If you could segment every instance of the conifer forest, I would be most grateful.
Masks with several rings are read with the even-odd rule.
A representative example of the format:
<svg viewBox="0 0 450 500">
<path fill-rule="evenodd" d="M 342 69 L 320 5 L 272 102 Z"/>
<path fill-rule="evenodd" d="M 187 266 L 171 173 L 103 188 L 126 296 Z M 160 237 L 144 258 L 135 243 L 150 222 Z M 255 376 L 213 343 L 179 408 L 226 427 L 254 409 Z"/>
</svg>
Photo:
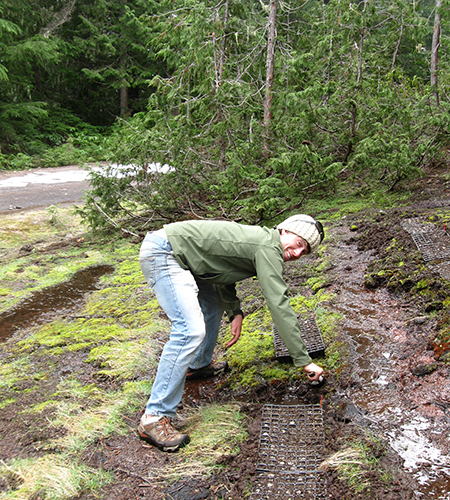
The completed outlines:
<svg viewBox="0 0 450 500">
<path fill-rule="evenodd" d="M 420 176 L 424 166 L 438 163 L 447 149 L 449 126 L 449 0 L 239 0 L 51 0 L 3 0 L 0 6 L 0 163 L 2 169 L 18 169 L 104 161 L 125 166 L 120 176 L 94 176 L 92 180 L 93 193 L 85 208 L 93 226 L 103 225 L 104 216 L 136 218 L 150 213 L 159 219 L 179 218 L 193 212 L 250 223 L 272 220 L 285 210 L 298 208 L 309 194 L 337 189 L 342 178 L 390 190 L 401 180 Z M 165 169 L 147 167 L 165 165 Z"/>
</svg>

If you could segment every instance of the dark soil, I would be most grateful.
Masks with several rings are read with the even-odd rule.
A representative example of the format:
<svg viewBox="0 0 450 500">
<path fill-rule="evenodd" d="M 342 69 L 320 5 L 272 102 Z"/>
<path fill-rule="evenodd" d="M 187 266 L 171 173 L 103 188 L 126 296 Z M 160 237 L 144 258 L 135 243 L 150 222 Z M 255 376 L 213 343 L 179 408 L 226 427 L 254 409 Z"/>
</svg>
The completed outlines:
<svg viewBox="0 0 450 500">
<path fill-rule="evenodd" d="M 357 493 L 330 468 L 324 472 L 327 481 L 327 498 L 339 500 L 381 499 L 390 500 L 413 499 L 417 486 L 412 476 L 403 470 L 402 460 L 382 439 L 375 443 L 350 398 L 352 384 L 359 384 L 351 378 L 352 363 L 351 358 L 339 374 L 329 373 L 327 383 L 321 388 L 312 388 L 299 383 L 298 387 L 277 383 L 256 388 L 240 406 L 246 417 L 249 439 L 241 445 L 238 455 L 224 456 L 218 461 L 224 467 L 221 472 L 208 478 L 193 477 L 170 484 L 158 478 L 158 471 L 178 463 L 179 455 L 164 453 L 138 440 L 136 429 L 140 414 L 125 416 L 129 426 L 128 435 L 97 441 L 79 459 L 92 467 L 103 468 L 114 473 L 114 481 L 96 494 L 84 493 L 77 500 L 171 500 L 221 499 L 238 500 L 246 497 L 255 481 L 262 405 L 280 400 L 287 394 L 293 393 L 311 403 L 323 402 L 324 424 L 324 458 L 341 449 L 345 440 L 365 442 L 371 459 L 378 461 L 376 467 L 366 469 L 366 478 L 370 483 L 370 489 Z M 411 238 L 401 227 L 401 221 L 407 217 L 425 216 L 440 221 L 436 206 L 450 207 L 447 185 L 435 171 L 411 190 L 411 205 L 382 211 L 368 210 L 329 224 L 328 237 L 332 242 L 326 253 L 332 264 L 325 270 L 328 288 L 338 295 L 343 287 L 350 282 L 371 290 L 387 290 L 405 319 L 405 334 L 401 343 L 391 340 L 399 354 L 395 386 L 419 413 L 450 422 L 450 391 L 438 385 L 449 378 L 448 356 L 450 341 L 436 343 L 438 331 L 444 331 L 448 322 L 445 300 L 449 295 L 449 283 L 425 265 Z M 0 459 L 6 462 L 18 457 L 31 457 L 49 452 L 44 443 L 56 436 L 61 437 L 65 430 L 49 427 L 42 415 L 21 414 L 21 410 L 45 400 L 64 374 L 75 373 L 81 382 L 114 388 L 114 380 L 99 380 L 94 378 L 94 367 L 83 361 L 86 354 L 79 350 L 55 361 L 35 354 L 35 370 L 39 373 L 39 363 L 46 367 L 54 365 L 53 376 L 44 381 L 28 380 L 15 387 L 16 404 L 6 406 L 0 413 Z M 236 396 L 226 386 L 226 378 L 218 382 L 206 383 L 198 401 L 188 390 L 182 404 L 187 406 L 204 402 L 232 400 Z M 302 283 L 301 266 L 287 268 L 286 277 L 294 291 Z M 12 478 L 10 483 L 0 484 L 0 491 L 15 487 Z M 424 319 L 406 323 L 406 317 Z M 257 308 L 258 304 L 246 303 L 248 309 Z M 387 269 L 398 269 L 388 274 L 378 272 Z M 430 401 L 430 393 L 439 394 Z M 427 279 L 426 294 L 422 284 Z M 394 265 L 403 262 L 401 268 Z"/>
</svg>

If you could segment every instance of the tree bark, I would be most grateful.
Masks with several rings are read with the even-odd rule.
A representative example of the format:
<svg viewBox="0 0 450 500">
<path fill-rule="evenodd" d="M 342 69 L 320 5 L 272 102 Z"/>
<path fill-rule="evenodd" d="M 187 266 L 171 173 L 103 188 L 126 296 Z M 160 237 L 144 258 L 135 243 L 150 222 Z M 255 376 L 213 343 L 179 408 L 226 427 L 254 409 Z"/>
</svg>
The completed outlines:
<svg viewBox="0 0 450 500">
<path fill-rule="evenodd" d="M 62 25 L 70 19 L 75 7 L 76 0 L 70 0 L 67 5 L 55 14 L 51 22 L 46 26 L 41 29 L 41 33 L 44 37 L 48 38 L 56 30 Z"/>
<path fill-rule="evenodd" d="M 128 102 L 128 87 L 125 82 L 121 87 L 120 90 L 120 116 L 123 118 L 128 116 L 129 115 Z"/>
<path fill-rule="evenodd" d="M 216 49 L 215 51 L 214 56 L 215 80 L 215 90 L 217 92 L 222 83 L 225 61 L 226 43 L 226 33 L 229 16 L 229 0 L 226 0 L 225 5 L 225 10 L 223 20 L 223 31 L 221 37 L 220 51 L 218 54 Z M 223 136 L 220 134 L 218 138 L 220 151 L 220 164 L 222 169 L 226 170 L 226 148 L 227 150 L 226 142 Z M 219 103 L 218 108 L 218 115 L 217 117 L 219 122 L 223 120 L 222 106 Z M 215 34 L 214 36 L 214 42 L 215 40 Z"/>
<path fill-rule="evenodd" d="M 270 127 L 272 119 L 272 98 L 274 74 L 275 56 L 276 25 L 277 19 L 277 0 L 272 0 L 270 4 L 270 9 L 268 23 L 268 38 L 267 49 L 266 72 L 265 97 L 264 108 L 264 118 L 263 125 L 264 129 L 263 148 L 263 153 L 266 158 L 270 155 L 269 147 Z"/>
<path fill-rule="evenodd" d="M 221 50 L 219 59 L 218 78 L 218 85 L 221 85 L 223 74 L 226 46 L 226 30 L 229 17 L 229 0 L 226 0 L 225 6 L 225 10 L 223 22 L 223 30 L 221 44 Z"/>
<path fill-rule="evenodd" d="M 434 23 L 433 32 L 432 44 L 431 59 L 431 84 L 434 90 L 437 105 L 439 105 L 439 96 L 437 84 L 438 84 L 438 51 L 440 43 L 440 35 L 441 19 L 440 10 L 442 6 L 442 0 L 436 0 L 436 7 Z"/>
</svg>

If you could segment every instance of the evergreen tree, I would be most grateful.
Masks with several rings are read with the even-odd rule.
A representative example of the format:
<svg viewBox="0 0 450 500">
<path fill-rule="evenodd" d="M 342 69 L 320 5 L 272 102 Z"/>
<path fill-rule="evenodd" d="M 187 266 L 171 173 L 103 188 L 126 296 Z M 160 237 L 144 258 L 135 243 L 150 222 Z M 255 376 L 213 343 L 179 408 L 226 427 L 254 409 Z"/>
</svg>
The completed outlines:
<svg viewBox="0 0 450 500">
<path fill-rule="evenodd" d="M 403 0 L 392 2 L 386 0 L 353 2 L 346 0 L 310 1 L 300 6 L 294 2 L 277 3 L 276 31 L 270 29 L 270 20 L 275 18 L 273 4 L 225 0 L 217 2 L 185 0 L 176 3 L 160 2 L 161 13 L 152 19 L 152 48 L 167 64 L 168 75 L 157 75 L 153 82 L 157 89 L 150 99 L 149 110 L 126 123 L 121 130 L 118 150 L 122 163 L 135 162 L 127 177 L 120 178 L 120 190 L 112 188 L 102 195 L 103 179 L 96 178 L 94 196 L 119 213 L 147 207 L 154 216 L 171 219 L 209 215 L 250 222 L 268 221 L 287 210 L 300 207 L 305 197 L 336 183 L 343 176 L 358 176 L 360 181 L 383 182 L 390 189 L 403 179 L 420 173 L 424 163 L 437 156 L 448 116 L 431 108 L 432 93 L 429 83 L 427 53 L 417 48 L 427 44 L 430 25 L 413 3 Z M 171 165 L 170 174 L 150 173 L 145 164 L 152 161 Z M 127 207 L 115 194 L 126 193 Z"/>
<path fill-rule="evenodd" d="M 0 147 L 2 152 L 19 151 L 26 141 L 32 139 L 36 128 L 46 115 L 46 102 L 42 99 L 40 73 L 58 62 L 59 56 L 57 42 L 52 38 L 45 35 L 41 30 L 43 24 L 46 20 L 46 10 L 44 5 L 26 0 L 5 0 L 0 7 Z"/>
<path fill-rule="evenodd" d="M 64 26 L 61 34 L 68 47 L 69 72 L 65 80 L 69 85 L 72 96 L 69 107 L 88 119 L 91 123 L 102 124 L 111 124 L 118 116 L 125 117 L 145 109 L 151 91 L 148 84 L 149 80 L 154 77 L 158 69 L 149 46 L 149 29 L 146 21 L 154 8 L 152 2 L 145 0 L 78 0 L 72 20 Z"/>
</svg>

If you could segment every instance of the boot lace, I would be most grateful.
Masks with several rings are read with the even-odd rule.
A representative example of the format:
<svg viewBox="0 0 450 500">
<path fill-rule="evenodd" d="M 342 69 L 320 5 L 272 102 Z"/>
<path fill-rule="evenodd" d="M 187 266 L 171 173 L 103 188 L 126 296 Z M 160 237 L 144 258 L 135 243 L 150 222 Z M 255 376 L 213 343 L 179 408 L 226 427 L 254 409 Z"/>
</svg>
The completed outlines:
<svg viewBox="0 0 450 500">
<path fill-rule="evenodd" d="M 155 431 L 156 431 L 160 438 L 164 439 L 177 438 L 181 434 L 173 427 L 169 418 L 168 417 L 164 417 L 156 423 L 155 427 Z"/>
</svg>

